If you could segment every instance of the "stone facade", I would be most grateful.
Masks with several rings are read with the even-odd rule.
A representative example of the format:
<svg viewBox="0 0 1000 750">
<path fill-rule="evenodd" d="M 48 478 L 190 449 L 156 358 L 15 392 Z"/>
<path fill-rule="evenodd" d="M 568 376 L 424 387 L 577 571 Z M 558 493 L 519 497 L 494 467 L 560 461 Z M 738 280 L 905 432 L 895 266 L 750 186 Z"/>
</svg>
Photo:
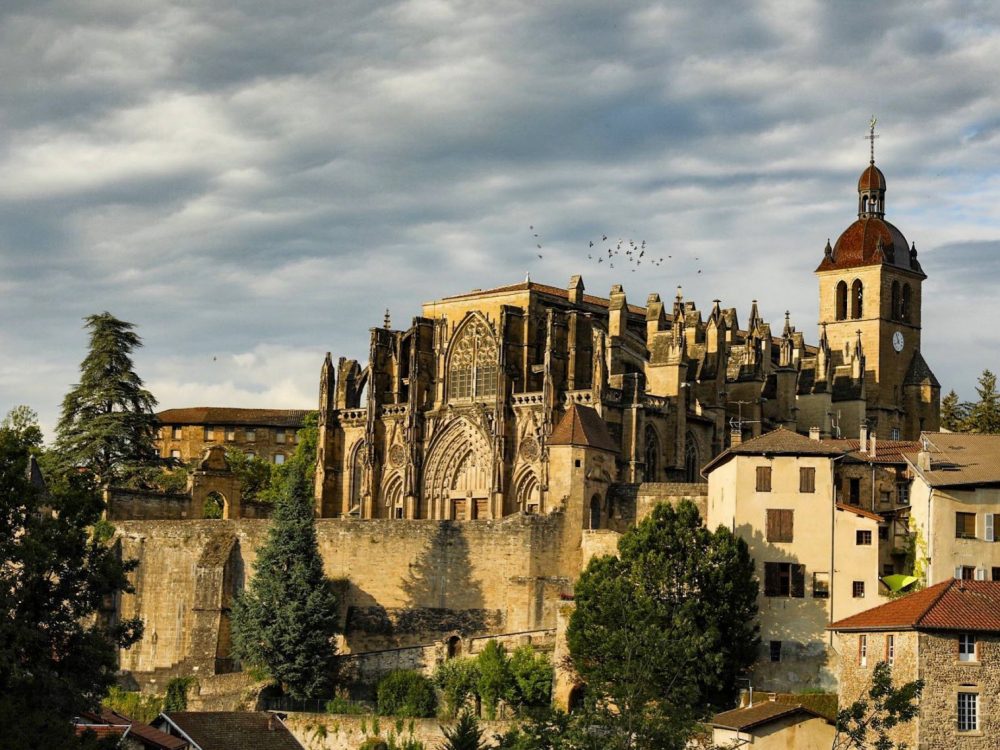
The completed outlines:
<svg viewBox="0 0 1000 750">
<path fill-rule="evenodd" d="M 297 431 L 302 428 L 308 412 L 303 410 L 247 409 L 216 407 L 193 407 L 161 411 L 156 416 L 160 426 L 156 443 L 161 458 L 171 458 L 187 463 L 200 460 L 206 450 L 214 446 L 221 446 L 226 449 L 237 449 L 272 463 L 281 463 L 294 452 L 297 441 Z"/>
</svg>

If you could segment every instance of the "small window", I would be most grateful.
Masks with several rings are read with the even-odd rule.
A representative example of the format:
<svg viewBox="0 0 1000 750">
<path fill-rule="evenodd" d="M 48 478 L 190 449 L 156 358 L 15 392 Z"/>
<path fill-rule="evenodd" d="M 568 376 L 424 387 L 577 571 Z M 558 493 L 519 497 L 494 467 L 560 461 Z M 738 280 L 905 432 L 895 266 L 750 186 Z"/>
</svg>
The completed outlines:
<svg viewBox="0 0 1000 750">
<path fill-rule="evenodd" d="M 886 635 L 886 661 L 890 668 L 894 665 L 895 645 L 895 638 L 893 634 Z"/>
<path fill-rule="evenodd" d="M 771 492 L 771 466 L 760 466 L 756 468 L 756 492 Z"/>
<path fill-rule="evenodd" d="M 829 598 L 829 574 L 826 572 L 817 572 L 813 574 L 813 597 L 826 599 Z"/>
<path fill-rule="evenodd" d="M 276 453 L 273 458 L 275 465 L 283 465 L 285 462 L 285 458 L 284 454 L 280 453 Z"/>
<path fill-rule="evenodd" d="M 227 442 L 231 442 L 235 441 L 236 437 L 236 432 L 234 427 L 227 427 L 225 431 L 225 439 Z"/>
<path fill-rule="evenodd" d="M 888 540 L 889 536 L 889 526 L 880 526 L 878 530 L 878 535 L 880 540 Z"/>
<path fill-rule="evenodd" d="M 248 442 L 255 442 L 256 438 L 256 433 L 255 429 L 251 428 L 247 428 L 245 431 L 245 440 Z"/>
<path fill-rule="evenodd" d="M 1000 567 L 992 567 L 991 572 L 991 577 L 993 581 L 1000 581 Z"/>
<path fill-rule="evenodd" d="M 211 441 L 215 439 L 215 432 L 214 427 L 210 426 L 206 426 L 204 429 L 204 440 Z"/>
<path fill-rule="evenodd" d="M 890 440 L 895 441 L 899 441 L 901 438 L 900 428 L 894 427 L 890 431 Z"/>
<path fill-rule="evenodd" d="M 895 574 L 895 567 L 894 563 L 884 563 L 882 571 L 884 577 L 890 576 Z"/>
<path fill-rule="evenodd" d="M 576 459 L 574 462 L 575 468 L 580 468 L 581 466 L 581 461 L 580 459 Z"/>
<path fill-rule="evenodd" d="M 897 494 L 897 504 L 904 505 L 909 505 L 909 494 L 910 486 L 908 482 L 901 482 L 896 484 Z"/>
<path fill-rule="evenodd" d="M 764 562 L 765 571 L 764 594 L 770 597 L 785 597 L 804 598 L 804 565 L 788 563 L 772 562 Z"/>
<path fill-rule="evenodd" d="M 958 698 L 957 711 L 958 719 L 957 723 L 959 732 L 971 732 L 978 731 L 978 693 L 966 692 L 959 692 L 957 698 Z"/>
<path fill-rule="evenodd" d="M 849 504 L 856 505 L 860 504 L 860 478 L 849 478 L 848 499 Z"/>
<path fill-rule="evenodd" d="M 955 534 L 956 538 L 969 539 L 975 539 L 976 513 L 956 512 L 956 530 Z"/>
<path fill-rule="evenodd" d="M 277 430 L 275 438 L 276 443 L 280 444 L 284 444 L 286 441 L 286 432 L 283 430 Z"/>
<path fill-rule="evenodd" d="M 800 467 L 800 493 L 815 493 L 815 467 Z"/>
<path fill-rule="evenodd" d="M 860 546 L 870 546 L 872 543 L 872 532 L 869 530 L 858 530 L 856 533 L 856 544 Z"/>
<path fill-rule="evenodd" d="M 865 598 L 865 581 L 853 581 L 852 586 L 852 596 L 855 598 Z"/>
<path fill-rule="evenodd" d="M 976 654 L 976 642 L 975 635 L 970 633 L 961 633 L 958 638 L 958 645 L 959 661 L 968 662 L 972 662 L 977 661 Z"/>
<path fill-rule="evenodd" d="M 865 633 L 859 636 L 859 664 L 862 668 L 867 666 L 867 649 L 868 645 L 867 641 L 868 637 Z"/>
<path fill-rule="evenodd" d="M 176 449 L 170 451 L 170 458 L 180 460 L 181 458 L 181 451 Z"/>
<path fill-rule="evenodd" d="M 962 580 L 974 580 L 976 570 L 974 566 L 957 566 L 955 569 L 955 578 Z"/>
<path fill-rule="evenodd" d="M 887 506 L 891 504 L 891 493 L 887 491 L 881 491 L 879 497 L 880 505 Z"/>
<path fill-rule="evenodd" d="M 182 439 L 182 427 L 178 426 L 172 427 L 172 435 L 173 439 Z"/>
<path fill-rule="evenodd" d="M 770 662 L 781 662 L 781 654 L 782 642 L 779 640 L 773 640 L 769 642 Z"/>
<path fill-rule="evenodd" d="M 793 541 L 793 517 L 794 511 L 789 509 L 768 509 L 766 512 L 766 534 L 768 542 L 785 543 L 789 543 Z"/>
</svg>

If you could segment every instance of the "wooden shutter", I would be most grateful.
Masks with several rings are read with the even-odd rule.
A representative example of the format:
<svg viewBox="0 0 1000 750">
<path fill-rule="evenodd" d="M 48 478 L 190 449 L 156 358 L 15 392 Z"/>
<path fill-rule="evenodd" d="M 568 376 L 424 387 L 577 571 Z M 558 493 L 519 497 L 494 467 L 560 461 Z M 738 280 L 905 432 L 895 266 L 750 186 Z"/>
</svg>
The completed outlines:
<svg viewBox="0 0 1000 750">
<path fill-rule="evenodd" d="M 804 598 L 805 566 L 800 564 L 791 564 L 791 597 Z"/>
<path fill-rule="evenodd" d="M 765 596 L 778 596 L 780 587 L 779 578 L 779 563 L 764 562 L 765 574 Z"/>
<path fill-rule="evenodd" d="M 771 492 L 771 467 L 767 466 L 759 466 L 756 470 L 756 490 L 759 492 Z"/>
<path fill-rule="evenodd" d="M 995 541 L 995 514 L 989 513 L 985 514 L 984 527 L 984 539 L 989 542 Z"/>
<path fill-rule="evenodd" d="M 781 512 L 781 529 L 782 541 L 789 542 L 793 542 L 793 536 L 794 510 L 785 510 Z"/>
<path fill-rule="evenodd" d="M 800 493 L 815 493 L 815 468 L 811 467 L 802 467 L 800 470 Z"/>
</svg>

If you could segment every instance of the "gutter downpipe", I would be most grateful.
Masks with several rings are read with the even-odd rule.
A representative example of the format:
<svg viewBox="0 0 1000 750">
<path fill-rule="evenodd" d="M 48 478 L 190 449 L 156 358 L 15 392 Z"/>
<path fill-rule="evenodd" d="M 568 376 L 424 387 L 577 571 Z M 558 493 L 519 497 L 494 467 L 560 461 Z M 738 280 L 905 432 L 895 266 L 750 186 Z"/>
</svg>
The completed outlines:
<svg viewBox="0 0 1000 750">
<path fill-rule="evenodd" d="M 835 462 L 843 458 L 846 454 L 833 457 L 831 461 L 831 483 L 832 487 L 831 506 L 831 536 L 830 559 L 830 567 L 829 580 L 830 584 L 829 597 L 829 607 L 828 626 L 834 621 L 835 573 L 835 545 L 836 533 L 835 529 L 836 523 L 836 492 L 837 488 L 836 479 Z M 833 649 L 834 639 L 834 635 L 832 631 L 828 632 L 829 645 Z"/>
</svg>

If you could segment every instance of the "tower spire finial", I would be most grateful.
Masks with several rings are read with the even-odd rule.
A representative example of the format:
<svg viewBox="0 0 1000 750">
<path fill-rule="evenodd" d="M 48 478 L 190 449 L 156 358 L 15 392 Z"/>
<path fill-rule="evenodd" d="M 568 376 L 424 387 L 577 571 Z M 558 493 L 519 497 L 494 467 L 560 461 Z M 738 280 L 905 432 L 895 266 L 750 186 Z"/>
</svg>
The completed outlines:
<svg viewBox="0 0 1000 750">
<path fill-rule="evenodd" d="M 870 163 L 874 165 L 874 140 L 880 137 L 875 133 L 875 129 L 877 122 L 877 117 L 873 114 L 869 123 L 869 135 L 864 137 L 870 141 Z"/>
</svg>

